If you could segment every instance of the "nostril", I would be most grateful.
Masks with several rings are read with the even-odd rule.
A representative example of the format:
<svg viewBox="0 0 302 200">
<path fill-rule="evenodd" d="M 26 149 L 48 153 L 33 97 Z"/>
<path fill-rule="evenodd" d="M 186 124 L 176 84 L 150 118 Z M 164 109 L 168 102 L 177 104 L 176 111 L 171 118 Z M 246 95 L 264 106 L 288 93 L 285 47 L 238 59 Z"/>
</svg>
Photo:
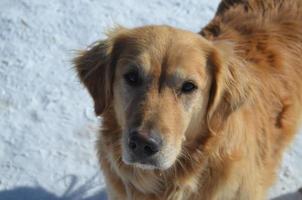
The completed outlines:
<svg viewBox="0 0 302 200">
<path fill-rule="evenodd" d="M 159 144 L 156 143 L 158 142 L 151 140 L 147 141 L 149 142 L 144 146 L 144 153 L 148 156 L 150 156 L 158 152 L 159 150 Z"/>
<path fill-rule="evenodd" d="M 157 151 L 151 147 L 149 146 L 145 146 L 144 149 L 144 153 L 145 151 L 146 155 L 150 156 L 156 153 Z"/>
<path fill-rule="evenodd" d="M 134 150 L 138 148 L 138 139 L 137 135 L 131 135 L 128 142 L 128 145 L 131 150 Z"/>
<path fill-rule="evenodd" d="M 137 146 L 135 142 L 131 142 L 130 140 L 129 144 L 129 148 L 132 150 L 135 150 Z"/>
</svg>

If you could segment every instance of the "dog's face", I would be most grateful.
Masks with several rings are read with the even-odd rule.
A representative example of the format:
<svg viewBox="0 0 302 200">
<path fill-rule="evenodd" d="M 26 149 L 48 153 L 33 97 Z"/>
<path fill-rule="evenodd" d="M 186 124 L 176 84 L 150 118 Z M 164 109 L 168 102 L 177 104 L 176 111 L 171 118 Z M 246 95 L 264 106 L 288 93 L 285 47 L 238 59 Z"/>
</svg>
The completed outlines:
<svg viewBox="0 0 302 200">
<path fill-rule="evenodd" d="M 205 55 L 208 53 L 203 51 L 205 47 L 205 43 L 201 37 L 192 33 L 165 28 L 160 29 L 154 28 L 134 30 L 121 40 L 119 45 L 120 51 L 117 60 L 113 86 L 113 99 L 115 112 L 123 131 L 122 141 L 123 159 L 126 164 L 135 164 L 147 168 L 168 168 L 174 163 L 181 150 L 182 143 L 187 138 L 186 132 L 189 128 L 203 122 L 198 117 L 202 116 L 206 107 L 208 95 L 209 76 L 207 71 Z"/>
<path fill-rule="evenodd" d="M 202 129 L 206 129 L 206 116 L 209 106 L 210 90 L 213 80 L 209 63 L 213 63 L 213 45 L 197 34 L 164 26 L 151 26 L 131 30 L 120 29 L 113 32 L 108 40 L 101 42 L 76 59 L 76 63 L 80 77 L 94 98 L 96 112 L 99 116 L 110 107 L 114 110 L 116 118 L 122 130 L 121 140 L 122 158 L 125 163 L 143 168 L 167 169 L 173 165 L 182 153 L 183 146 L 194 139 L 197 134 L 202 134 Z"/>
</svg>

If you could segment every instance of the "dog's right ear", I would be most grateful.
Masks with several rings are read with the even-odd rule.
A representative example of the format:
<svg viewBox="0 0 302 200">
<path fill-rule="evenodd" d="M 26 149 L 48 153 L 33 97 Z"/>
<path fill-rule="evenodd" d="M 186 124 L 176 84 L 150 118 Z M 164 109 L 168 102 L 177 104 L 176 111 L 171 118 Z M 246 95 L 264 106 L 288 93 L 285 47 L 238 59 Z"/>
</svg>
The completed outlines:
<svg viewBox="0 0 302 200">
<path fill-rule="evenodd" d="M 101 115 L 110 105 L 111 100 L 113 96 L 112 86 L 113 82 L 114 75 L 113 56 L 114 41 L 118 34 L 126 29 L 119 27 L 108 33 L 108 39 L 100 41 L 94 44 L 87 50 L 81 51 L 77 57 L 73 60 L 79 78 L 88 90 L 94 101 L 95 112 L 97 116 Z"/>
<path fill-rule="evenodd" d="M 252 72 L 247 72 L 249 69 L 241 59 L 237 59 L 234 50 L 232 43 L 227 42 L 223 41 L 219 41 L 214 44 L 215 47 L 210 52 L 208 56 L 208 63 L 212 76 L 212 83 L 210 93 L 207 116 L 207 120 L 208 126 L 211 132 L 215 134 L 222 130 L 228 120 L 229 116 L 249 100 L 253 98 L 253 91 L 251 86 L 254 84 L 251 78 L 249 77 Z"/>
</svg>

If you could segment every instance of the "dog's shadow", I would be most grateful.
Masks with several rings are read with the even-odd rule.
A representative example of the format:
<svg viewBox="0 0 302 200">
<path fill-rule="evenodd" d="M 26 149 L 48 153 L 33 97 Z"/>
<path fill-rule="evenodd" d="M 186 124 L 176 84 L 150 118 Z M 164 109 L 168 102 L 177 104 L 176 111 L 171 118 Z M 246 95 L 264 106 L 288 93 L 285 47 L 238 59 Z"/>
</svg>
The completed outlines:
<svg viewBox="0 0 302 200">
<path fill-rule="evenodd" d="M 94 177 L 88 181 L 84 184 L 76 188 L 77 182 L 78 182 L 76 176 L 68 176 L 72 179 L 70 183 L 63 195 L 57 195 L 40 186 L 31 187 L 27 186 L 18 187 L 8 190 L 4 190 L 0 191 L 0 200 L 108 200 L 107 195 L 105 189 L 100 189 L 92 194 L 88 195 L 89 191 L 91 194 L 91 190 L 96 188 L 92 181 L 96 178 Z"/>
<path fill-rule="evenodd" d="M 79 193 L 79 196 L 72 195 L 68 196 L 64 195 L 62 196 L 58 196 L 40 187 L 18 187 L 11 190 L 8 190 L 0 191 L 0 200 L 107 200 L 107 197 L 106 192 L 104 189 L 93 195 L 87 197 L 83 197 Z"/>
<path fill-rule="evenodd" d="M 282 195 L 278 197 L 271 199 L 274 200 L 302 200 L 302 188 L 301 188 L 296 192 L 290 193 Z"/>
</svg>

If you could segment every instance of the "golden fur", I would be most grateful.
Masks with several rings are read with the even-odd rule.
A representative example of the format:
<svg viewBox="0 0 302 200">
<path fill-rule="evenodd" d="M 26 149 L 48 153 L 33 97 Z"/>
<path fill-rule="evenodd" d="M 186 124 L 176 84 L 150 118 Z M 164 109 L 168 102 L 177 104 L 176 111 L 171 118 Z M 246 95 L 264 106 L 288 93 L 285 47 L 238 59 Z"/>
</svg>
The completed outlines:
<svg viewBox="0 0 302 200">
<path fill-rule="evenodd" d="M 99 42 L 80 54 L 74 61 L 80 78 L 89 91 L 94 100 L 96 114 L 103 116 L 102 127 L 97 145 L 101 167 L 106 178 L 109 197 L 112 200 L 222 200 L 236 199 L 249 200 L 265 199 L 267 190 L 274 182 L 275 174 L 285 148 L 293 138 L 301 120 L 302 96 L 302 5 L 300 0 L 224 0 L 220 4 L 214 19 L 201 31 L 200 35 L 166 26 L 149 26 L 133 29 L 118 28 L 108 33 L 108 39 Z M 145 169 L 138 165 L 125 164 L 123 160 L 124 152 L 124 131 L 135 124 L 143 130 L 157 129 L 167 144 L 159 160 L 159 169 Z M 150 84 L 139 91 L 126 91 L 122 76 L 128 65 L 139 65 L 150 78 Z M 179 77 L 193 76 L 199 89 L 194 93 L 187 95 L 178 94 L 174 89 L 179 83 Z"/>
</svg>

